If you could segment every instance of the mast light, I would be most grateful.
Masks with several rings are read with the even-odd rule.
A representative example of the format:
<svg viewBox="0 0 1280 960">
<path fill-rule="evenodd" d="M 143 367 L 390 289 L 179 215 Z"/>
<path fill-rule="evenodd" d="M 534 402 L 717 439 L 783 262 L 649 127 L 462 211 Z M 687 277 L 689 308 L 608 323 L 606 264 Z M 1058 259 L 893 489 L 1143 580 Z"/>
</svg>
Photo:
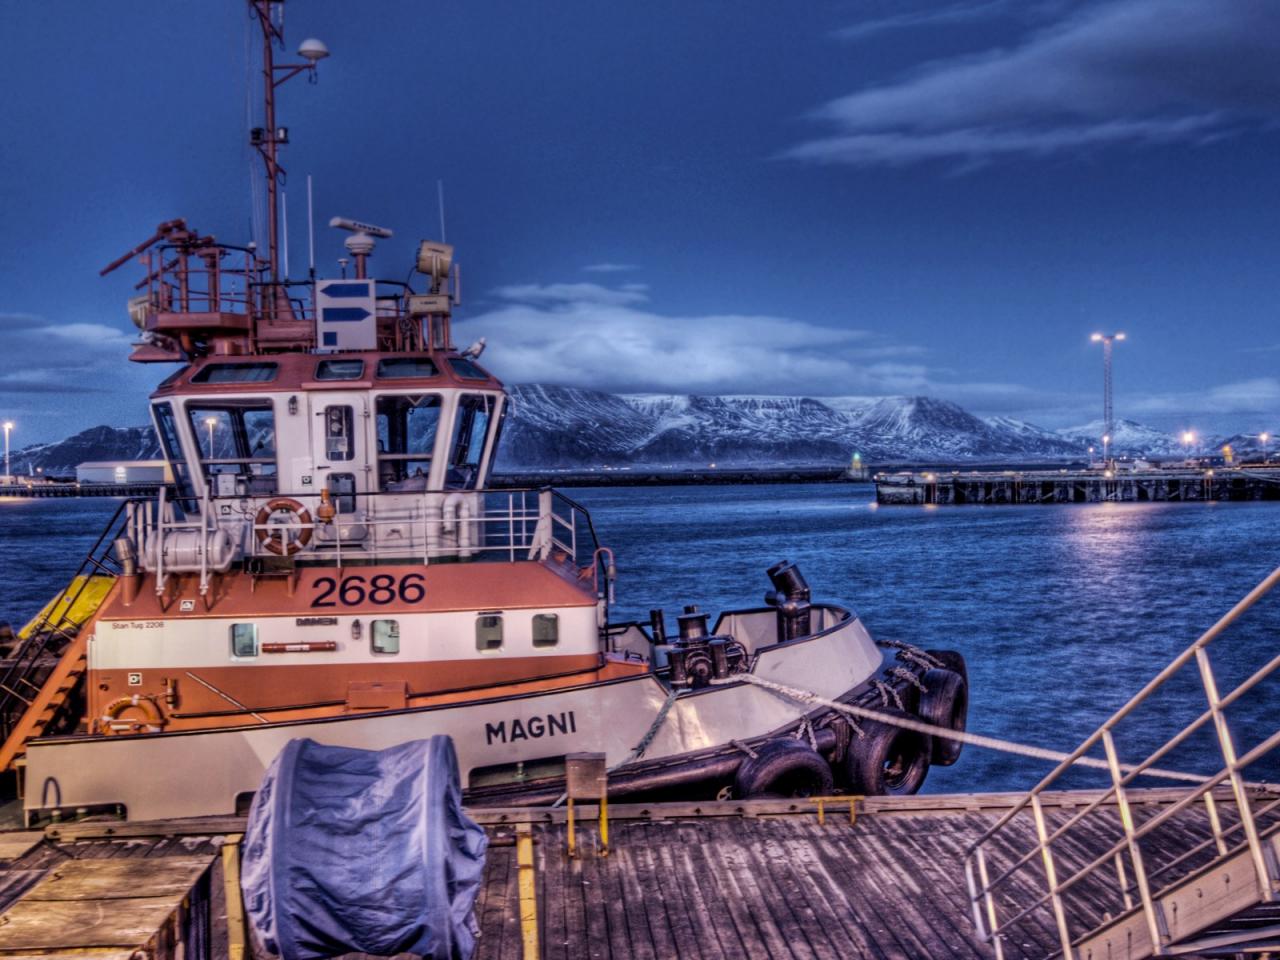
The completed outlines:
<svg viewBox="0 0 1280 960">
<path fill-rule="evenodd" d="M 330 55 L 328 48 L 323 42 L 316 38 L 309 38 L 302 41 L 297 51 L 298 55 L 313 65 Z"/>
</svg>

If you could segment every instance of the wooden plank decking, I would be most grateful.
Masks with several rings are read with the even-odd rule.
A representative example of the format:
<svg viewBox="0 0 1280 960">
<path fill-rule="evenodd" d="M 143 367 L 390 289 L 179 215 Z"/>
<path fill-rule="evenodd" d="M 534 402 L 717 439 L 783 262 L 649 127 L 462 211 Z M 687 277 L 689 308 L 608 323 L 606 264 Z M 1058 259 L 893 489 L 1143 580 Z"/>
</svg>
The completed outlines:
<svg viewBox="0 0 1280 960">
<path fill-rule="evenodd" d="M 964 883 L 964 851 L 1013 801 L 1008 795 L 965 795 L 952 797 L 873 798 L 860 802 L 856 823 L 850 823 L 847 804 L 828 805 L 823 823 L 806 802 L 620 805 L 612 810 L 609 856 L 599 857 L 591 808 L 580 808 L 577 860 L 567 858 L 563 810 L 472 810 L 493 838 L 475 916 L 481 929 L 476 958 L 503 960 L 524 956 L 517 863 L 516 824 L 527 824 L 535 841 L 537 944 L 546 960 L 668 960 L 733 960 L 737 958 L 911 960 L 986 960 L 993 950 L 977 936 Z M 242 831 L 243 819 L 221 818 L 181 824 L 62 824 L 49 828 L 47 841 L 0 867 L 0 911 L 68 860 L 115 858 L 122 860 L 212 856 L 225 835 Z M 1070 871 L 1106 850 L 1120 835 L 1120 820 L 1103 810 L 1054 847 L 1062 871 Z M 1101 922 L 1121 898 L 1113 878 L 1105 875 L 1072 891 L 1067 906 L 1076 935 Z M 1034 911 L 1003 944 L 1010 959 L 1052 957 L 1060 944 L 1049 910 Z M 1171 861 L 1211 834 L 1203 812 L 1192 811 L 1143 849 L 1151 867 Z M 1010 915 L 1043 893 L 1038 859 L 1014 877 L 1003 897 Z M 214 957 L 225 955 L 225 910 L 216 860 L 211 884 Z M 1011 863 L 1029 850 L 1034 838 L 1029 818 L 1003 840 L 993 859 Z M 1048 818 L 1059 824 L 1095 794 L 1066 792 L 1046 796 Z M 1135 798 L 1135 815 L 1140 821 L 1166 805 L 1180 791 L 1151 791 Z M 1201 863 L 1193 856 L 1177 868 L 1183 874 Z"/>
</svg>

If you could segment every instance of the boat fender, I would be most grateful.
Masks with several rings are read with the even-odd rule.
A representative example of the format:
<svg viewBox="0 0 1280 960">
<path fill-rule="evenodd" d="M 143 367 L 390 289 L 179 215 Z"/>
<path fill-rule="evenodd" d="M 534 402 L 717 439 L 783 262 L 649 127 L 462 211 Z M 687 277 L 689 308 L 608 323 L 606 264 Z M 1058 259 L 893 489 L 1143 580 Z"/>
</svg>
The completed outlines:
<svg viewBox="0 0 1280 960">
<path fill-rule="evenodd" d="M 851 793 L 867 796 L 880 795 L 902 796 L 915 794 L 923 784 L 929 768 L 932 752 L 932 738 L 928 735 L 891 724 L 873 720 L 859 720 L 864 736 L 854 738 L 839 769 L 840 784 Z M 911 719 L 906 713 L 893 709 L 879 709 L 877 713 Z"/>
<path fill-rule="evenodd" d="M 269 552 L 279 555 L 291 555 L 303 549 L 310 541 L 313 531 L 312 517 L 309 511 L 299 501 L 285 497 L 278 497 L 267 502 L 258 512 L 255 519 L 255 533 L 259 541 Z M 286 548 L 286 540 L 282 532 L 271 530 L 268 526 L 272 513 L 284 510 L 292 512 L 301 526 L 301 530 L 297 538 L 289 541 Z"/>
<path fill-rule="evenodd" d="M 124 696 L 110 702 L 105 708 L 99 723 L 102 733 L 107 734 L 138 733 L 143 732 L 161 732 L 167 721 L 153 697 L 136 694 L 131 696 Z M 141 710 L 142 718 L 121 718 L 125 711 L 134 709 Z"/>
<path fill-rule="evenodd" d="M 741 799 L 776 797 L 810 797 L 831 795 L 833 788 L 833 773 L 827 761 L 806 742 L 791 738 L 781 738 L 768 741 L 756 750 L 754 756 L 747 757 L 738 768 L 733 787 L 734 796 Z"/>
<path fill-rule="evenodd" d="M 918 712 L 924 722 L 947 729 L 963 732 L 966 726 L 968 700 L 967 685 L 963 677 L 951 670 L 943 668 L 932 668 L 925 672 L 921 680 L 926 690 L 920 694 Z M 931 763 L 941 766 L 953 765 L 959 758 L 963 745 L 961 741 L 934 735 L 932 739 Z"/>
<path fill-rule="evenodd" d="M 948 650 L 925 649 L 925 653 L 939 662 L 940 666 L 958 674 L 967 682 L 968 678 L 967 665 L 964 656 L 957 651 Z"/>
</svg>

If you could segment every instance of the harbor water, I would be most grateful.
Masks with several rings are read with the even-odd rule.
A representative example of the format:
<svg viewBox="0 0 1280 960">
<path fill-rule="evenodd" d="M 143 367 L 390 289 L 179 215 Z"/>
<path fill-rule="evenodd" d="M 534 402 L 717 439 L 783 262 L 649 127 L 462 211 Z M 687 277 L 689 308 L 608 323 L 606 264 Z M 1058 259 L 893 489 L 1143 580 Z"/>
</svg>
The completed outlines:
<svg viewBox="0 0 1280 960">
<path fill-rule="evenodd" d="M 869 485 L 801 484 L 595 488 L 565 491 L 590 509 L 600 539 L 618 553 L 618 600 L 614 619 L 647 619 L 650 607 L 664 606 L 670 619 L 688 602 L 712 612 L 728 606 L 761 606 L 767 566 L 784 558 L 800 565 L 818 599 L 841 602 L 857 611 L 874 637 L 962 651 L 969 664 L 972 732 L 1069 751 L 1278 564 L 1276 505 L 1267 503 L 1103 504 L 938 508 L 876 508 Z M 0 500 L 0 617 L 19 626 L 59 590 L 118 505 L 116 500 Z M 1192 667 L 1121 726 L 1117 739 L 1123 760 L 1137 760 L 1206 708 L 1205 697 Z M 1224 691 L 1280 651 L 1280 597 L 1268 597 L 1211 647 L 1213 668 Z M 1051 766 L 1044 762 L 967 747 L 958 765 L 931 770 L 927 792 L 1018 790 L 1032 786 Z M 1228 716 L 1241 754 L 1259 741 L 1276 701 L 1276 685 L 1263 684 L 1233 707 Z M 1220 766 L 1212 740 L 1197 736 L 1160 765 L 1207 774 Z M 1081 773 L 1061 786 L 1101 786 L 1097 774 Z M 1275 770 L 1250 769 L 1250 779 L 1275 779 Z"/>
</svg>

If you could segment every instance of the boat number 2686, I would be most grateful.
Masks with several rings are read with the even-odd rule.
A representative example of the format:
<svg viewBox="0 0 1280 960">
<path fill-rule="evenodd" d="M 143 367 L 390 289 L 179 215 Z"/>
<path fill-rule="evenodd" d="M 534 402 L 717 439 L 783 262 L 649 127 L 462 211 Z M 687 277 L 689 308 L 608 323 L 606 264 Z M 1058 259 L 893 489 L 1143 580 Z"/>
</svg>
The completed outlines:
<svg viewBox="0 0 1280 960">
<path fill-rule="evenodd" d="M 409 573 L 398 578 L 389 574 L 380 574 L 369 577 L 354 575 L 342 577 L 340 581 L 335 577 L 324 576 L 317 578 L 313 586 L 318 594 L 312 599 L 311 607 L 316 608 L 342 606 L 357 606 L 367 602 L 377 605 L 388 605 L 398 600 L 402 603 L 413 604 L 421 602 L 425 596 L 424 576 L 420 573 Z"/>
</svg>

